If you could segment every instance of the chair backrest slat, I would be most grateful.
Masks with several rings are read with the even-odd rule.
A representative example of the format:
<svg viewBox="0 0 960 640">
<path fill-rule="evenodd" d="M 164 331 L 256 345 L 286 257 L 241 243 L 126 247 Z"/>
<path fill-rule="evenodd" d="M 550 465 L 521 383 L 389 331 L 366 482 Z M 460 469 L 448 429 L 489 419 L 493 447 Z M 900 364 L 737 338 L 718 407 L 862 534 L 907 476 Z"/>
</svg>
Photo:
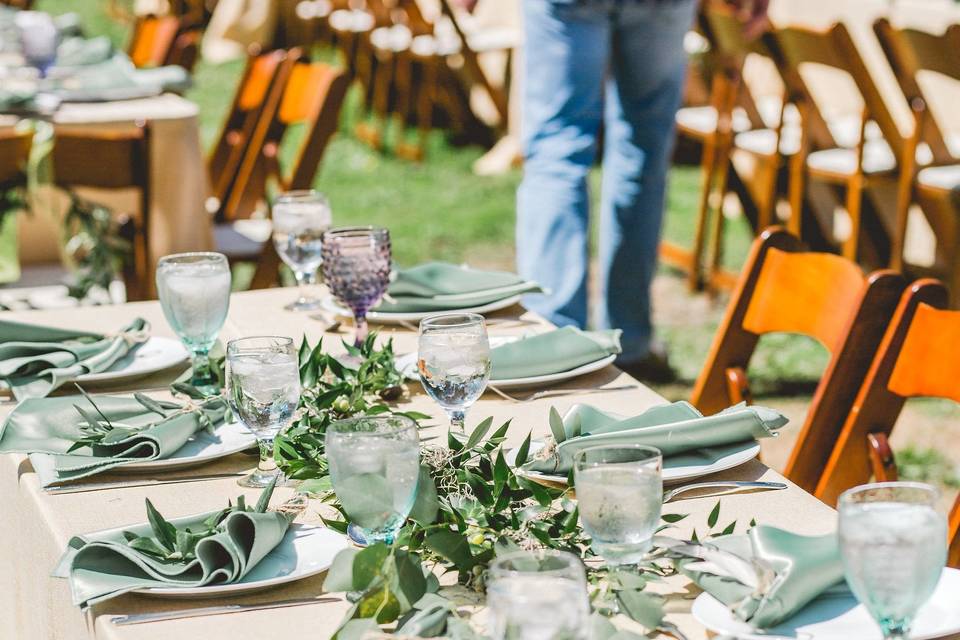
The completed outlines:
<svg viewBox="0 0 960 640">
<path fill-rule="evenodd" d="M 129 49 L 129 57 L 136 67 L 160 66 L 166 63 L 170 55 L 180 29 L 180 19 L 173 15 L 159 16 L 150 15 L 139 18 L 135 23 L 134 30 Z"/>
<path fill-rule="evenodd" d="M 9 131 L 0 133 L 0 188 L 25 184 L 26 178 L 26 168 L 32 143 L 32 134 L 28 132 L 19 132 Z"/>
<path fill-rule="evenodd" d="M 789 331 L 814 337 L 824 344 L 832 356 L 819 383 L 805 421 L 784 473 L 807 491 L 814 488 L 824 468 L 843 421 L 865 376 L 905 284 L 902 276 L 890 271 L 878 271 L 866 278 L 855 264 L 837 256 L 808 252 L 798 239 L 779 227 L 764 230 L 755 241 L 691 397 L 691 402 L 705 413 L 715 413 L 733 403 L 727 384 L 730 369 L 746 370 L 761 335 L 776 331 Z"/>
</svg>

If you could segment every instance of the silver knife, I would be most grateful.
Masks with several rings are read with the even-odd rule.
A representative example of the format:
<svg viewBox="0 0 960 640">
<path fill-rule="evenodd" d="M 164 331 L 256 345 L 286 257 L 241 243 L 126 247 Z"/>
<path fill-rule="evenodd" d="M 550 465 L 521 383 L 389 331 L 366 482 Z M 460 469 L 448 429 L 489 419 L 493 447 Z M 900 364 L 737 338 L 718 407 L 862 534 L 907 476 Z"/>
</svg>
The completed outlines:
<svg viewBox="0 0 960 640">
<path fill-rule="evenodd" d="M 255 604 L 236 604 L 222 605 L 200 608 L 175 610 L 164 612 L 120 615 L 111 617 L 110 622 L 115 625 L 127 625 L 197 617 L 211 616 L 239 612 L 265 610 L 321 603 L 338 602 L 340 598 L 323 597 L 319 598 L 305 598 Z"/>
</svg>

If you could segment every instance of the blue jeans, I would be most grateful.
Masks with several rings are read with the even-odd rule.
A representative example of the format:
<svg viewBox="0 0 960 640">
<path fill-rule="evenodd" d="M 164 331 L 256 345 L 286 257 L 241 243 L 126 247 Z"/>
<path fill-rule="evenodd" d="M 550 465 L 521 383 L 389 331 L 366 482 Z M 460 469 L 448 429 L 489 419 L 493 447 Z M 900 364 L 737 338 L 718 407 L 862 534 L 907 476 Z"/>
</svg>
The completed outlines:
<svg viewBox="0 0 960 640">
<path fill-rule="evenodd" d="M 652 332 L 649 288 L 656 266 L 664 202 L 666 173 L 672 149 L 675 113 L 681 98 L 686 59 L 681 40 L 693 21 L 694 0 L 639 1 L 601 0 L 583 4 L 544 0 L 523 0 L 525 39 L 525 80 L 523 117 L 524 177 L 517 194 L 517 257 L 520 274 L 548 288 L 550 293 L 526 296 L 525 304 L 558 325 L 587 326 L 587 299 L 589 204 L 587 177 L 596 157 L 599 128 L 604 123 L 599 261 L 602 304 L 596 317 L 599 327 L 623 329 L 623 362 L 641 358 L 648 354 Z"/>
</svg>

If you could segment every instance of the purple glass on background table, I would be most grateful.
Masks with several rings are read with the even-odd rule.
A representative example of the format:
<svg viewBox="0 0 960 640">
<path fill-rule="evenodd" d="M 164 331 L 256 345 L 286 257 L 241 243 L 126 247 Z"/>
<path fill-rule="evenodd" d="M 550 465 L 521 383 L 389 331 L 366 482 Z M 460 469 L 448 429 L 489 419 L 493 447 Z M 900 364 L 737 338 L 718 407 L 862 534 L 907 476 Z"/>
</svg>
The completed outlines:
<svg viewBox="0 0 960 640">
<path fill-rule="evenodd" d="M 56 59 L 59 40 L 59 34 L 52 17 L 46 13 L 34 11 L 22 11 L 15 16 L 15 23 L 19 31 L 22 54 L 29 65 L 35 67 L 42 77 L 46 76 L 48 69 L 52 66 Z"/>
<path fill-rule="evenodd" d="M 333 296 L 352 311 L 356 327 L 355 344 L 359 346 L 365 339 L 368 331 L 366 313 L 379 302 L 386 290 L 389 283 L 391 267 L 391 244 L 388 230 L 374 227 L 348 227 L 330 230 L 324 233 L 322 240 L 323 272 L 326 283 Z"/>
</svg>

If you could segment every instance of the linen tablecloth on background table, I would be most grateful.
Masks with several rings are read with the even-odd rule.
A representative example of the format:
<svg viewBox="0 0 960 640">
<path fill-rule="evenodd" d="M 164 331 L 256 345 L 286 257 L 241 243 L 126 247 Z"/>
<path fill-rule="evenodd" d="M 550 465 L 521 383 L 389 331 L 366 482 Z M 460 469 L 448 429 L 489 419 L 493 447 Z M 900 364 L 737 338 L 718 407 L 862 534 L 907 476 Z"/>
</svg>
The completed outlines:
<svg viewBox="0 0 960 640">
<path fill-rule="evenodd" d="M 204 208 L 204 201 L 208 192 L 205 162 L 200 142 L 197 105 L 177 95 L 166 94 L 142 99 L 96 103 L 64 103 L 54 116 L 54 124 L 75 129 L 88 127 L 100 130 L 120 130 L 131 127 L 136 120 L 148 120 L 151 126 L 151 151 L 149 231 L 151 272 L 160 257 L 170 253 L 209 250 L 213 247 L 212 223 Z M 31 215 L 19 215 L 19 251 L 22 264 L 59 262 L 62 236 L 59 220 L 52 219 L 49 211 L 43 210 Z M 136 211 L 138 202 L 135 190 L 119 193 L 77 191 L 118 211 Z M 13 116 L 1 115 L 0 128 L 15 125 L 18 119 Z M 66 200 L 57 198 L 53 207 L 58 214 L 65 210 Z M 49 200 L 42 196 L 41 205 Z"/>
<path fill-rule="evenodd" d="M 125 626 L 112 626 L 108 614 L 137 613 L 234 602 L 249 603 L 315 596 L 321 592 L 322 575 L 280 588 L 227 600 L 167 600 L 127 595 L 94 607 L 86 616 L 71 604 L 67 581 L 48 577 L 72 535 L 144 521 L 143 504 L 146 496 L 168 517 L 177 517 L 222 507 L 230 499 L 244 492 L 250 500 L 258 491 L 240 489 L 233 478 L 199 482 L 48 496 L 40 490 L 36 476 L 24 456 L 0 456 L 0 494 L 5 502 L 0 533 L 0 638 L 73 640 L 94 638 L 116 640 L 166 640 L 172 637 L 232 640 L 291 637 L 308 633 L 311 638 L 330 638 L 348 607 L 347 601 L 254 612 Z M 469 411 L 468 427 L 491 415 L 498 421 L 513 418 L 508 441 L 514 447 L 532 430 L 540 435 L 548 434 L 547 415 L 551 404 L 561 411 L 578 402 L 588 402 L 617 413 L 636 413 L 667 400 L 640 384 L 636 389 L 580 396 L 576 394 L 515 404 L 488 393 Z M 806 534 L 822 534 L 835 529 L 835 511 L 792 484 L 788 490 L 733 495 L 722 498 L 721 525 L 737 519 L 742 531 L 751 519 Z M 290 288 L 235 294 L 221 339 L 260 334 L 288 335 L 298 340 L 304 332 L 314 342 L 321 337 L 321 324 L 305 315 L 286 311 L 282 307 L 296 296 Z M 4 318 L 102 331 L 141 315 L 152 323 L 155 335 L 172 335 L 156 301 L 118 306 L 0 314 Z M 674 595 L 667 606 L 671 618 L 691 640 L 707 637 L 687 612 L 692 601 L 685 578 L 667 580 L 662 589 Z M 690 513 L 674 530 L 677 537 L 689 536 L 692 527 L 704 532 L 707 516 L 717 497 L 676 500 L 665 507 L 665 513 Z M 408 385 L 411 401 L 401 406 L 422 411 L 434 416 L 432 432 L 441 433 L 447 428 L 442 412 L 414 383 Z M 604 370 L 562 385 L 574 389 L 635 382 L 612 366 Z M 782 477 L 756 460 L 715 477 L 783 481 Z M 248 469 L 255 465 L 254 457 L 238 455 L 191 471 L 197 475 Z M 416 333 L 397 328 L 381 327 L 381 336 L 393 336 L 397 353 L 416 350 Z M 168 382 L 170 375 L 139 380 L 130 388 L 155 388 Z M 490 326 L 491 335 L 528 332 L 532 326 Z M 337 335 L 323 337 L 327 349 L 342 350 Z M 0 404 L 0 419 L 14 407 L 11 401 Z M 291 490 L 279 489 L 276 501 L 284 500 Z M 505 317 L 523 310 L 516 308 L 498 314 Z M 342 337 L 353 336 L 349 325 Z"/>
</svg>

